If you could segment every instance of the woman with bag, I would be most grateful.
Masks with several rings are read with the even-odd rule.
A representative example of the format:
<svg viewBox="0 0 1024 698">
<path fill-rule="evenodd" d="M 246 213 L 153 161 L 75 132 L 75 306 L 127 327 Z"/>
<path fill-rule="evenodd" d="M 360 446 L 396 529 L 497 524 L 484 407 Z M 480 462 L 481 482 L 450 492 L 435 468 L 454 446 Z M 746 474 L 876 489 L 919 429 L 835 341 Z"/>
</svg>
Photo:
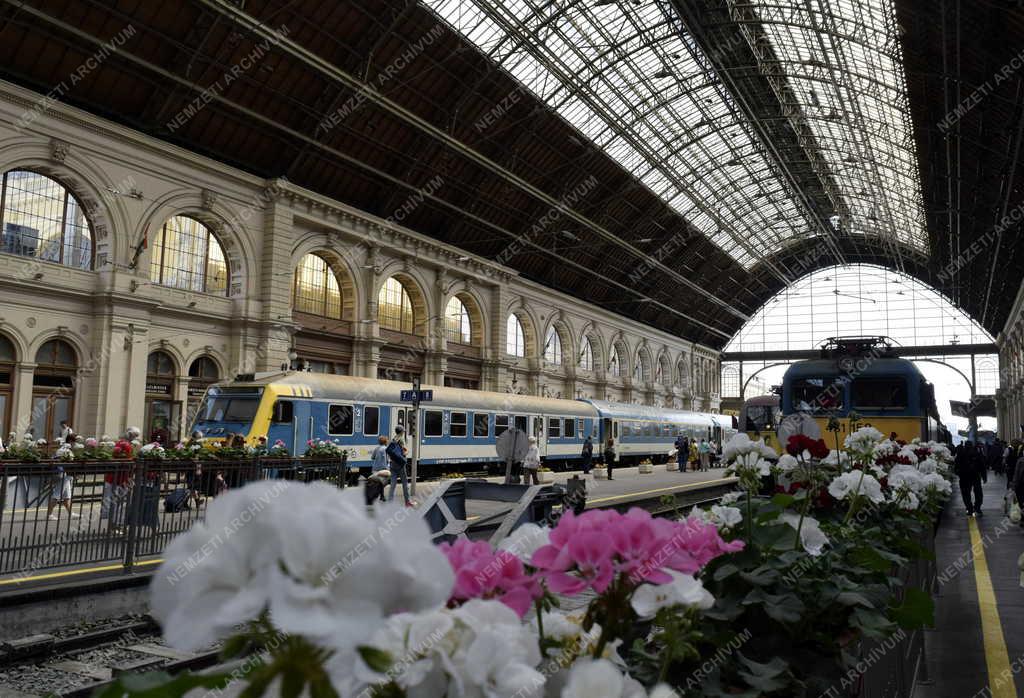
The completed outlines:
<svg viewBox="0 0 1024 698">
<path fill-rule="evenodd" d="M 532 484 L 540 484 L 538 472 L 540 465 L 540 459 L 538 450 L 536 437 L 530 436 L 528 439 L 529 447 L 523 461 L 524 472 L 528 473 Z"/>
<path fill-rule="evenodd" d="M 404 500 L 407 507 L 411 505 L 408 490 L 408 480 L 406 472 L 407 461 L 404 443 L 404 428 L 400 425 L 395 427 L 395 436 L 388 445 L 386 452 L 391 465 L 390 488 L 388 501 L 393 501 L 398 480 L 401 479 Z"/>
</svg>

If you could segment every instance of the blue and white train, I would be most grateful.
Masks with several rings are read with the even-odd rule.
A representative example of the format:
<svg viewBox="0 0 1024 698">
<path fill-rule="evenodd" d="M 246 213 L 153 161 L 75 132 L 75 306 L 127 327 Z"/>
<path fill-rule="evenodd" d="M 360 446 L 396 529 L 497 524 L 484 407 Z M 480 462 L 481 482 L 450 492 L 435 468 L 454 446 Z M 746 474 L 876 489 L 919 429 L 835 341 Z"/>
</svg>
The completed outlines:
<svg viewBox="0 0 1024 698">
<path fill-rule="evenodd" d="M 215 440 L 237 433 L 253 446 L 264 435 L 270 444 L 280 439 L 291 454 L 303 454 L 310 439 L 326 439 L 349 450 L 351 470 L 367 468 L 379 435 L 391 435 L 396 425 L 416 424 L 415 435 L 420 472 L 423 476 L 500 466 L 495 447 L 496 437 L 512 426 L 536 437 L 543 462 L 552 469 L 565 469 L 579 463 L 585 437 L 592 436 L 595 456 L 599 456 L 609 435 L 616 441 L 620 464 L 645 460 L 666 461 L 678 434 L 721 442 L 736 432 L 729 416 L 593 400 L 567 400 L 442 387 L 421 386 L 433 391 L 433 401 L 421 403 L 415 420 L 411 420 L 412 405 L 400 401 L 401 391 L 410 387 L 406 383 L 358 377 L 299 372 L 281 372 L 262 375 L 247 375 L 209 388 L 192 428 Z"/>
</svg>

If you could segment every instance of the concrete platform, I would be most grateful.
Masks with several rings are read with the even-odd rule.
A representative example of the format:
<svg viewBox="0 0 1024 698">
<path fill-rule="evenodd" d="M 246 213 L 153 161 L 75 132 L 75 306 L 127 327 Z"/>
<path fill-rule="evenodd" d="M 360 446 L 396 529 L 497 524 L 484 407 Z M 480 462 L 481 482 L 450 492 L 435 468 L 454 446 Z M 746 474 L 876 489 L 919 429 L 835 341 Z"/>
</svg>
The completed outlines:
<svg viewBox="0 0 1024 698">
<path fill-rule="evenodd" d="M 936 627 L 925 634 L 926 660 L 930 684 L 918 686 L 913 698 L 1024 698 L 1024 606 L 1024 597 L 1017 561 L 1024 549 L 1024 529 L 1008 520 L 1003 513 L 1003 496 L 1006 486 L 1003 476 L 991 475 L 983 493 L 982 517 L 968 518 L 958 487 L 954 486 L 954 498 L 947 507 L 935 540 L 938 576 L 936 595 Z"/>
</svg>

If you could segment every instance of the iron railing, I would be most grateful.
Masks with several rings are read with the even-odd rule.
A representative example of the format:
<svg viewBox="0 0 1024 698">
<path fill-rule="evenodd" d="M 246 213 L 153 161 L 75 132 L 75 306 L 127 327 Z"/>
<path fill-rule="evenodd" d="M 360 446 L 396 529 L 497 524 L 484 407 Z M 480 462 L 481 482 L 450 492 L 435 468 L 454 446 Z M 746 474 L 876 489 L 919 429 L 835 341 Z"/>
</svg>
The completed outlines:
<svg viewBox="0 0 1024 698">
<path fill-rule="evenodd" d="M 209 501 L 219 493 L 255 480 L 278 479 L 305 481 L 326 480 L 344 488 L 348 469 L 346 455 L 328 459 L 292 458 L 258 458 L 210 461 L 117 460 L 82 462 L 0 462 L 0 575 L 23 579 L 50 568 L 102 563 L 120 564 L 130 573 L 143 557 L 158 555 L 172 538 L 190 528 L 195 521 L 203 518 Z"/>
</svg>

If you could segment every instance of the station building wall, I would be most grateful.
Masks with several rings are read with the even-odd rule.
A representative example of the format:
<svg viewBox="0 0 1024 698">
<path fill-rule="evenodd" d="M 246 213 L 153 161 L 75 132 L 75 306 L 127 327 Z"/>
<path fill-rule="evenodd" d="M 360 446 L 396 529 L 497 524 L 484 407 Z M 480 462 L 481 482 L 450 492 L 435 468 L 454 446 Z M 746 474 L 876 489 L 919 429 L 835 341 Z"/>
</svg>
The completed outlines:
<svg viewBox="0 0 1024 698">
<path fill-rule="evenodd" d="M 267 181 L 0 81 L 0 172 L 4 173 L 0 247 L 0 430 L 51 437 L 65 416 L 79 433 L 115 435 L 132 426 L 173 439 L 181 435 L 207 384 L 240 373 L 291 368 L 406 380 L 418 375 L 424 383 L 569 398 L 589 397 L 717 412 L 720 399 L 718 353 L 520 278 L 513 270 L 406 229 L 396 219 L 384 220 L 280 179 Z"/>
</svg>

